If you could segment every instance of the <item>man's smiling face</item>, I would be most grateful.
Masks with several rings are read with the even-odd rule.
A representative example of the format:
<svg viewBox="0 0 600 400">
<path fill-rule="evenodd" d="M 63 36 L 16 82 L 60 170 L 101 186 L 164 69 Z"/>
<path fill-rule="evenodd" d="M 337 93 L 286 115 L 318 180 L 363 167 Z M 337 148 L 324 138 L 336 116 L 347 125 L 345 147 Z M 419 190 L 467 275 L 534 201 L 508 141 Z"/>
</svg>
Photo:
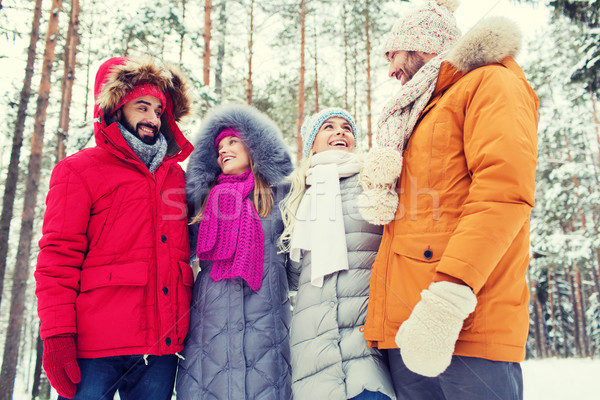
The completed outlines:
<svg viewBox="0 0 600 400">
<path fill-rule="evenodd" d="M 119 111 L 117 115 L 119 122 L 128 130 L 135 135 L 146 144 L 154 144 L 157 139 L 161 124 L 162 104 L 158 98 L 149 95 L 145 95 L 132 100 L 126 103 Z"/>
</svg>

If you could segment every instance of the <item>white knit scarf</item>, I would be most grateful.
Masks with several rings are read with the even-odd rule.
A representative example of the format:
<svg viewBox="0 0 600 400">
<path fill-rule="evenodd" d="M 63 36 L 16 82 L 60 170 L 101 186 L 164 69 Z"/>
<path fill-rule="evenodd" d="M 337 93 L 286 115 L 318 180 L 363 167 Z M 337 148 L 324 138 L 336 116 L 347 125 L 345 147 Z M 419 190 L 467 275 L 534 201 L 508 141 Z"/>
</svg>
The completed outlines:
<svg viewBox="0 0 600 400">
<path fill-rule="evenodd" d="M 403 85 L 398 93 L 387 103 L 382 112 L 378 121 L 378 129 L 375 140 L 379 147 L 389 147 L 402 153 L 404 150 L 412 134 L 415 126 L 421 114 L 429 102 L 436 86 L 439 74 L 440 66 L 445 55 L 441 54 L 432 59 L 416 72 L 414 76 L 408 82 Z"/>
<path fill-rule="evenodd" d="M 361 165 L 356 154 L 338 150 L 330 150 L 315 154 L 312 158 L 311 165 L 306 174 L 306 183 L 307 187 L 296 213 L 296 220 L 292 235 L 290 249 L 290 258 L 297 263 L 300 259 L 301 250 L 311 250 L 311 284 L 318 287 L 322 287 L 324 277 L 334 272 L 348 269 L 348 260 L 339 179 L 352 176 L 358 173 Z"/>
</svg>

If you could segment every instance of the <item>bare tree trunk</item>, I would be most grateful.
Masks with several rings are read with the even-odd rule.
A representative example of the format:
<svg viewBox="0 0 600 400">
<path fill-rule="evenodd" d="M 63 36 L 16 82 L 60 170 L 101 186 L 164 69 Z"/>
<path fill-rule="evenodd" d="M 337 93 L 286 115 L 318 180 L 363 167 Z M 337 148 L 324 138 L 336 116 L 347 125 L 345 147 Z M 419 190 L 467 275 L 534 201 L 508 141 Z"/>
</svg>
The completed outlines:
<svg viewBox="0 0 600 400">
<path fill-rule="evenodd" d="M 90 89 L 90 79 L 89 81 L 91 66 L 91 52 L 92 46 L 91 46 L 94 29 L 94 21 L 93 18 L 89 25 L 89 32 L 87 53 L 86 74 L 85 94 L 84 109 L 84 116 L 83 121 L 87 121 L 88 117 L 88 101 Z M 96 0 L 92 0 L 87 9 L 95 9 L 96 4 Z"/>
<path fill-rule="evenodd" d="M 568 357 L 568 348 L 567 341 L 568 343 L 567 330 L 565 327 L 565 323 L 566 319 L 561 306 L 562 300 L 560 291 L 559 286 L 559 279 L 558 274 L 555 267 L 552 265 L 551 280 L 553 282 L 554 292 L 556 293 L 555 297 L 556 311 L 557 330 L 558 330 L 557 334 L 560 334 L 563 339 L 563 350 L 562 355 L 564 358 Z M 554 344 L 555 348 L 555 352 L 557 356 L 559 355 L 558 342 L 555 340 Z"/>
<path fill-rule="evenodd" d="M 581 335 L 581 325 L 579 317 L 577 298 L 575 284 L 572 272 L 572 268 L 573 267 L 569 266 L 568 271 L 569 280 L 571 291 L 571 295 L 573 310 L 574 327 L 575 335 L 575 344 L 576 356 L 583 356 Z"/>
<path fill-rule="evenodd" d="M 587 332 L 587 320 L 585 314 L 585 292 L 582 284 L 579 266 L 575 263 L 574 268 L 575 298 L 576 312 L 578 315 L 578 319 L 579 325 L 582 356 L 587 357 L 589 356 L 589 342 Z"/>
<path fill-rule="evenodd" d="M 204 21 L 204 42 L 203 65 L 203 77 L 204 85 L 208 87 L 210 80 L 210 51 L 211 29 L 211 18 L 212 0 L 205 0 Z"/>
<path fill-rule="evenodd" d="M 250 25 L 249 34 L 248 49 L 249 53 L 248 58 L 248 73 L 246 93 L 246 101 L 248 105 L 252 104 L 253 85 L 252 80 L 252 70 L 253 48 L 253 41 L 254 19 L 254 0 L 251 0 L 250 7 Z"/>
<path fill-rule="evenodd" d="M 369 23 L 370 21 L 369 0 L 366 0 L 365 9 L 365 16 L 366 46 L 367 75 L 366 79 L 367 89 L 367 129 L 368 145 L 368 149 L 371 149 L 372 145 L 372 123 L 371 100 L 371 76 L 370 53 L 371 49 L 370 40 L 370 28 Z"/>
<path fill-rule="evenodd" d="M 23 135 L 28 103 L 31 95 L 31 83 L 34 71 L 36 48 L 39 36 L 42 0 L 36 0 L 34 9 L 34 13 L 30 38 L 30 43 L 28 49 L 24 81 L 20 96 L 19 106 L 15 123 L 15 128 L 12 145 L 11 156 L 5 183 L 2 211 L 0 219 L 0 302 L 1 304 L 4 283 L 4 279 L 7 261 L 8 243 L 17 185 L 19 173 L 20 154 L 23 140 Z"/>
<path fill-rule="evenodd" d="M 348 62 L 349 62 L 348 57 L 348 48 L 349 44 L 348 41 L 347 18 L 347 14 L 346 1 L 344 1 L 343 6 L 343 26 L 344 48 L 344 106 L 345 110 L 348 110 L 348 89 L 349 91 L 348 82 L 349 71 Z"/>
<path fill-rule="evenodd" d="M 571 324 L 568 323 L 568 320 L 563 312 L 562 307 L 559 307 L 558 310 L 560 314 L 558 318 L 560 322 L 560 327 L 563 339 L 562 356 L 564 358 L 568 358 L 570 355 L 569 349 L 573 347 L 568 344 L 570 340 L 568 335 Z M 570 283 L 568 276 L 570 273 L 567 268 L 566 272 L 564 268 L 559 271 L 562 273 L 562 277 L 559 277 L 558 271 L 555 270 L 553 273 L 555 286 L 557 294 L 557 304 L 562 305 L 563 301 L 559 287 L 559 280 L 566 283 Z M 566 297 L 566 303 L 573 304 L 571 292 L 567 292 Z"/>
<path fill-rule="evenodd" d="M 319 95 L 318 72 L 318 25 L 315 20 L 315 26 L 314 49 L 314 70 L 315 78 L 314 82 L 315 96 L 315 113 L 319 113 Z"/>
<path fill-rule="evenodd" d="M 532 277 L 530 270 L 528 270 L 530 286 L 529 290 L 531 294 L 530 298 L 533 303 L 533 314 L 534 338 L 534 342 L 536 354 L 537 357 L 542 357 L 541 337 L 542 333 L 540 329 L 539 318 L 540 316 L 538 310 L 539 302 L 537 296 L 537 283 L 536 279 Z"/>
<path fill-rule="evenodd" d="M 86 68 L 86 78 L 85 93 L 84 112 L 84 116 L 83 121 L 87 121 L 88 117 L 88 101 L 90 89 L 90 81 L 89 79 L 91 67 L 91 41 L 92 35 L 90 34 L 88 45 L 87 57 Z"/>
<path fill-rule="evenodd" d="M 183 29 L 180 35 L 180 40 L 179 59 L 179 63 L 182 64 L 182 60 L 184 45 L 185 36 L 185 32 Z M 186 0 L 181 0 L 182 4 L 182 20 L 185 24 L 186 6 Z"/>
<path fill-rule="evenodd" d="M 219 9 L 219 42 L 217 50 L 217 57 L 215 71 L 215 91 L 221 100 L 222 98 L 222 77 L 225 54 L 226 30 L 227 17 L 226 12 L 226 0 L 222 0 Z"/>
<path fill-rule="evenodd" d="M 24 316 L 24 302 L 30 267 L 30 259 L 35 211 L 40 175 L 43 146 L 44 128 L 50 91 L 52 67 L 54 62 L 56 41 L 58 30 L 58 19 L 62 4 L 62 0 L 53 0 L 51 10 L 46 37 L 46 43 L 41 80 L 38 96 L 34 131 L 32 137 L 31 152 L 26 183 L 22 222 L 12 290 L 9 322 L 6 336 L 10 340 L 6 340 L 0 377 L 0 400 L 8 400 L 12 398 L 18 358 L 18 346 L 20 342 Z"/>
<path fill-rule="evenodd" d="M 355 44 L 353 48 L 353 54 L 354 58 L 353 61 L 353 70 L 354 68 L 353 77 L 353 116 L 355 121 L 358 121 L 358 109 L 357 105 L 358 89 L 358 62 L 357 45 Z"/>
<path fill-rule="evenodd" d="M 302 146 L 301 127 L 303 122 L 304 112 L 304 87 L 305 65 L 305 21 L 306 13 L 305 0 L 300 0 L 300 33 L 301 37 L 300 58 L 300 62 L 298 98 L 297 132 L 296 140 L 297 144 L 297 163 L 299 166 L 303 155 L 302 151 L 303 145 Z"/>
<path fill-rule="evenodd" d="M 57 147 L 56 158 L 57 162 L 65 158 L 66 154 L 66 147 L 65 142 L 68 134 L 70 118 L 70 108 L 71 104 L 73 83 L 75 76 L 77 47 L 79 42 L 79 0 L 71 0 L 71 13 L 67 36 L 64 48 L 64 71 L 62 83 L 62 94 L 61 107 L 59 117 L 59 127 L 57 133 Z"/>
<path fill-rule="evenodd" d="M 549 318 L 552 324 L 553 332 L 549 339 L 550 341 L 548 347 L 550 351 L 550 356 L 557 356 L 556 342 L 556 338 L 558 325 L 557 322 L 554 309 L 554 295 L 553 266 L 549 266 L 547 270 L 548 294 L 548 306 Z"/>
</svg>

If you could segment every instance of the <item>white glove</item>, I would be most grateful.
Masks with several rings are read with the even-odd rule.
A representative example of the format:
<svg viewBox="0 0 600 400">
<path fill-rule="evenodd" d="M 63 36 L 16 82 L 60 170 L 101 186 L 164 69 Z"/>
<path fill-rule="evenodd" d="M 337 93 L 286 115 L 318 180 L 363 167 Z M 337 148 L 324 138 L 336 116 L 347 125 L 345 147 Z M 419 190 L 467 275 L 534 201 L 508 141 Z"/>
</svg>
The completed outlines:
<svg viewBox="0 0 600 400">
<path fill-rule="evenodd" d="M 450 364 L 456 342 L 464 322 L 468 315 L 474 311 L 477 301 L 476 297 L 469 286 L 448 282 L 433 282 L 427 290 L 421 292 L 421 299 L 414 308 L 410 316 L 400 327 L 395 338 L 396 343 L 399 347 L 403 361 L 408 369 L 418 374 L 429 377 L 434 377 L 444 372 Z"/>
<path fill-rule="evenodd" d="M 390 148 L 374 148 L 369 151 L 365 157 L 363 166 L 359 177 L 359 181 L 363 189 L 363 193 L 359 195 L 358 202 L 359 210 L 364 219 L 369 222 L 376 225 L 384 225 L 393 220 L 398 206 L 398 195 L 396 192 L 396 180 L 401 173 L 402 163 L 402 157 L 399 152 Z"/>
</svg>

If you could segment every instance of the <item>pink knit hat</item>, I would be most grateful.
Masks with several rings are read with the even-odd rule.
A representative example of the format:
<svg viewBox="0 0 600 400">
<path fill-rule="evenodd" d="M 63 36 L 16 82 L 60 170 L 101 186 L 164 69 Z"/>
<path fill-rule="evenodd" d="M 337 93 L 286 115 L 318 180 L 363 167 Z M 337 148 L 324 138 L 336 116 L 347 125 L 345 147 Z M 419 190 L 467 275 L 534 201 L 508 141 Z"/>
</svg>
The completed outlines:
<svg viewBox="0 0 600 400">
<path fill-rule="evenodd" d="M 461 32 L 457 26 L 453 13 L 459 5 L 459 0 L 427 0 L 418 7 L 413 7 L 404 15 L 400 17 L 393 27 L 387 38 L 383 49 L 386 59 L 391 52 L 398 51 L 420 51 L 431 54 L 440 54 L 449 49 L 460 36 Z"/>
<path fill-rule="evenodd" d="M 151 84 L 142 82 L 138 84 L 124 96 L 121 100 L 113 110 L 113 113 L 125 104 L 139 97 L 148 95 L 153 96 L 157 98 L 161 101 L 162 105 L 162 109 L 161 114 L 165 111 L 166 105 L 166 97 L 164 93 L 157 87 Z"/>
<path fill-rule="evenodd" d="M 225 128 L 216 137 L 214 145 L 218 153 L 218 150 L 219 144 L 223 138 L 230 136 L 240 138 L 240 132 L 233 128 Z"/>
</svg>

